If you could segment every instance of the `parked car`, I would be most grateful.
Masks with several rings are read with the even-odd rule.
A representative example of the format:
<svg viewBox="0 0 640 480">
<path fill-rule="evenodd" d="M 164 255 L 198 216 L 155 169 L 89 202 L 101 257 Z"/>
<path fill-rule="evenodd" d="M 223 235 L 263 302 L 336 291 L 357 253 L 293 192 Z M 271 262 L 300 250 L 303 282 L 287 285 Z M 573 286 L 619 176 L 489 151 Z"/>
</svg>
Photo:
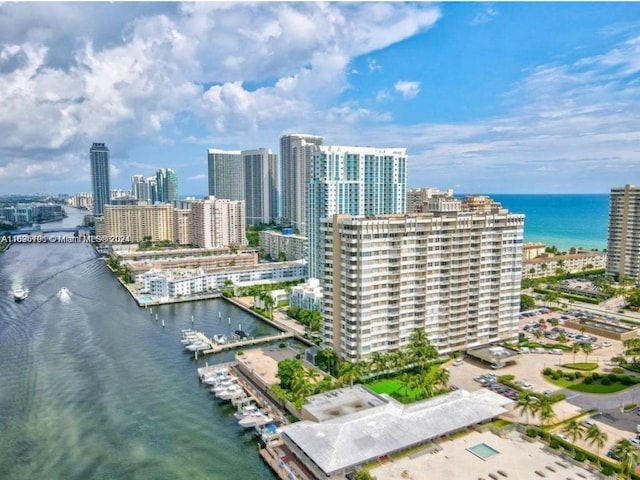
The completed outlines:
<svg viewBox="0 0 640 480">
<path fill-rule="evenodd" d="M 561 349 L 557 348 L 552 348 L 554 349 L 550 349 L 548 353 L 551 354 L 557 355 L 561 355 L 565 352 Z"/>
<path fill-rule="evenodd" d="M 605 347 L 609 347 L 613 344 L 609 341 L 604 341 L 603 343 L 602 341 L 602 346 Z"/>
<path fill-rule="evenodd" d="M 589 428 L 594 425 L 596 424 L 592 420 L 586 419 L 581 422 L 581 425 L 587 428 Z"/>
</svg>

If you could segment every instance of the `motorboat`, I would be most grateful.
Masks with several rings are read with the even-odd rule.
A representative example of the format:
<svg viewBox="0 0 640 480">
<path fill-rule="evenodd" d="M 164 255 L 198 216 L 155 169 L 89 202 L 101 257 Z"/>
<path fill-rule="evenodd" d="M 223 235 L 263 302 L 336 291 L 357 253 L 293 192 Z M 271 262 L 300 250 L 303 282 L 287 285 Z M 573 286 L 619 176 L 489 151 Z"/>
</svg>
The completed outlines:
<svg viewBox="0 0 640 480">
<path fill-rule="evenodd" d="M 239 420 L 239 425 L 245 428 L 253 428 L 257 426 L 261 426 L 265 425 L 274 421 L 273 418 L 263 413 L 259 412 L 259 413 L 246 416 Z"/>
<path fill-rule="evenodd" d="M 245 394 L 244 389 L 239 385 L 232 385 L 225 388 L 214 393 L 216 397 L 225 400 L 229 400 L 236 394 Z"/>
<path fill-rule="evenodd" d="M 26 299 L 28 295 L 29 291 L 28 289 L 23 289 L 25 288 L 17 287 L 19 288 L 14 288 L 11 292 L 16 302 L 20 302 Z"/>
<path fill-rule="evenodd" d="M 212 339 L 213 339 L 214 342 L 220 345 L 227 343 L 227 339 L 226 336 L 222 335 L 215 334 Z"/>
<path fill-rule="evenodd" d="M 243 418 L 248 415 L 255 414 L 259 413 L 259 408 L 254 404 L 250 404 L 245 406 L 241 409 L 234 413 L 234 417 L 238 420 L 242 419 Z"/>
<path fill-rule="evenodd" d="M 64 287 L 63 287 L 59 290 L 58 295 L 62 297 L 65 296 L 70 296 L 71 294 L 70 290 L 68 288 Z"/>
<path fill-rule="evenodd" d="M 234 332 L 234 333 L 240 340 L 244 339 L 248 339 L 249 337 L 245 331 L 239 329 Z"/>
<path fill-rule="evenodd" d="M 189 345 L 188 345 L 184 348 L 192 352 L 201 351 L 206 350 L 210 348 L 210 345 L 202 341 L 197 340 Z"/>
<path fill-rule="evenodd" d="M 254 427 L 255 432 L 265 444 L 271 441 L 279 438 L 281 433 L 282 429 L 278 427 L 275 423 L 268 423 L 263 426 L 258 426 Z"/>
</svg>

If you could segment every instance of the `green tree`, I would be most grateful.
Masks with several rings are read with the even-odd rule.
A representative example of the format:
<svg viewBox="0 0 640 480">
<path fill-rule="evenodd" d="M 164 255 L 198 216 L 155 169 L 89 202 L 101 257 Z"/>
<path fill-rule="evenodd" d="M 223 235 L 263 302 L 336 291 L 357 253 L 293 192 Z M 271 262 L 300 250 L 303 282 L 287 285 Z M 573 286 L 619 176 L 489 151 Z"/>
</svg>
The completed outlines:
<svg viewBox="0 0 640 480">
<path fill-rule="evenodd" d="M 597 452 L 598 462 L 601 463 L 599 452 L 602 447 L 604 447 L 608 439 L 607 433 L 599 428 L 595 423 L 587 430 L 586 437 L 591 445 L 595 444 L 597 448 Z"/>
<path fill-rule="evenodd" d="M 362 371 L 361 363 L 345 361 L 340 364 L 338 372 L 338 379 L 340 383 L 344 385 L 348 384 L 351 386 L 360 378 Z"/>
<path fill-rule="evenodd" d="M 562 432 L 567 435 L 567 437 L 571 440 L 572 444 L 573 452 L 575 455 L 575 443 L 579 440 L 583 438 L 583 430 L 579 423 L 575 420 L 572 420 L 563 427 Z"/>
<path fill-rule="evenodd" d="M 315 310 L 310 312 L 308 323 L 308 328 L 311 334 L 316 333 L 320 331 L 322 327 L 322 314 L 318 311 Z"/>
<path fill-rule="evenodd" d="M 557 304 L 558 300 L 559 300 L 560 296 L 559 292 L 552 290 L 546 292 L 543 298 L 544 302 L 550 305 L 554 305 Z"/>
<path fill-rule="evenodd" d="M 280 387 L 285 390 L 289 390 L 293 381 L 294 376 L 298 373 L 303 371 L 303 367 L 302 362 L 298 359 L 286 359 L 278 362 L 278 370 L 276 375 L 280 382 Z"/>
<path fill-rule="evenodd" d="M 563 344 L 567 343 L 568 341 L 568 339 L 564 333 L 561 333 L 557 335 L 556 340 L 558 343 Z"/>
<path fill-rule="evenodd" d="M 530 415 L 534 415 L 538 410 L 539 404 L 539 400 L 536 396 L 529 392 L 523 392 L 518 395 L 516 402 L 516 408 L 519 410 L 520 414 L 524 414 L 526 416 L 527 424 L 529 424 Z"/>
<path fill-rule="evenodd" d="M 625 296 L 626 301 L 629 306 L 638 307 L 640 307 L 640 288 L 635 288 L 626 293 Z"/>
<path fill-rule="evenodd" d="M 543 396 L 541 397 L 536 397 L 538 401 L 538 411 L 542 425 L 548 425 L 558 418 L 553 408 L 553 404 L 547 396 Z"/>
<path fill-rule="evenodd" d="M 621 464 L 622 473 L 626 479 L 631 480 L 631 475 L 637 464 L 640 459 L 640 453 L 636 447 L 628 439 L 623 439 L 614 446 L 614 454 L 619 460 Z"/>
<path fill-rule="evenodd" d="M 573 355 L 573 363 L 575 363 L 575 359 L 576 355 L 581 349 L 581 348 L 580 344 L 576 343 L 575 343 L 571 345 L 571 351 Z"/>
<path fill-rule="evenodd" d="M 381 352 L 373 352 L 371 359 L 371 367 L 372 371 L 376 373 L 376 380 L 379 378 L 380 374 L 384 369 L 386 364 L 385 357 Z"/>
<path fill-rule="evenodd" d="M 327 347 L 319 351 L 316 356 L 316 365 L 323 370 L 334 376 L 335 376 L 337 372 L 336 368 L 338 361 L 338 359 L 335 353 L 332 349 Z"/>
<path fill-rule="evenodd" d="M 580 348 L 583 352 L 585 355 L 585 363 L 587 363 L 588 359 L 588 355 L 593 352 L 593 346 L 589 343 L 585 343 L 581 344 Z"/>
<path fill-rule="evenodd" d="M 431 345 L 424 330 L 418 329 L 413 332 L 408 349 L 410 357 L 410 362 L 416 365 L 420 368 L 424 368 L 427 363 L 431 360 L 437 358 L 437 352 Z"/>
<path fill-rule="evenodd" d="M 532 296 L 524 294 L 521 294 L 520 299 L 520 311 L 524 311 L 531 310 L 535 308 L 535 300 Z"/>
</svg>

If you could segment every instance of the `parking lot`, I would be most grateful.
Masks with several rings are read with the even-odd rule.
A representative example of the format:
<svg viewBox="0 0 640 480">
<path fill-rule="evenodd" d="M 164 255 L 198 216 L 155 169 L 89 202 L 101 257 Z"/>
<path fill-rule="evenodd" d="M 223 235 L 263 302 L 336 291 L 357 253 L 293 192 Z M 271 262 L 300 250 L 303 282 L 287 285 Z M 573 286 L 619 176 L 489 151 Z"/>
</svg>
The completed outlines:
<svg viewBox="0 0 640 480">
<path fill-rule="evenodd" d="M 561 364 L 587 361 L 599 363 L 598 371 L 609 373 L 615 365 L 609 360 L 623 352 L 623 346 L 621 341 L 584 333 L 565 327 L 563 315 L 571 319 L 576 316 L 547 311 L 538 311 L 533 315 L 523 316 L 520 320 L 521 331 L 533 341 L 548 346 L 557 344 L 557 336 L 561 331 L 569 340 L 565 345 L 570 345 L 575 342 L 585 342 L 594 346 L 595 350 L 586 356 L 583 352 L 571 353 L 550 354 L 548 348 L 542 353 L 535 353 L 535 349 L 522 354 L 516 362 L 498 370 L 492 370 L 490 365 L 467 356 L 461 364 L 449 368 L 451 384 L 471 391 L 481 388 L 489 388 L 513 400 L 517 397 L 517 393 L 508 387 L 497 383 L 497 376 L 510 374 L 514 375 L 516 381 L 538 393 L 550 393 L 564 390 L 547 381 L 541 373 L 544 368 L 558 368 Z M 609 436 L 606 445 L 599 451 L 603 455 L 619 440 L 636 438 L 640 417 L 636 408 L 626 412 L 620 411 L 623 405 L 640 405 L 640 384 L 613 394 L 589 394 L 566 390 L 567 399 L 553 405 L 559 422 L 576 416 L 584 412 L 584 418 L 595 423 Z M 524 330 L 525 325 L 539 324 L 542 318 L 545 322 L 547 335 L 542 335 L 540 339 L 535 338 L 531 328 Z M 515 402 L 508 407 L 509 411 L 505 419 L 524 423 L 528 420 L 516 410 Z M 595 453 L 597 448 L 584 439 L 576 441 L 578 445 Z M 558 318 L 557 330 L 553 331 L 551 318 Z M 592 416 L 586 415 L 589 410 L 597 411 Z M 560 428 L 553 433 L 564 435 Z"/>
</svg>

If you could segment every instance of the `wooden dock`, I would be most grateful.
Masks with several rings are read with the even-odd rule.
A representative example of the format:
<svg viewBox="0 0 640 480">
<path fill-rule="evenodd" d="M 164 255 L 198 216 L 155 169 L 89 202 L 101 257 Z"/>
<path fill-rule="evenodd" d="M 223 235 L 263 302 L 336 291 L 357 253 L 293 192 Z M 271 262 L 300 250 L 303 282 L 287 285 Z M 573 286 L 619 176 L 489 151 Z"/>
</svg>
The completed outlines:
<svg viewBox="0 0 640 480">
<path fill-rule="evenodd" d="M 280 332 L 279 334 L 252 338 L 243 339 L 222 344 L 219 344 L 212 339 L 200 332 L 195 332 L 198 339 L 210 346 L 211 348 L 197 352 L 199 354 L 197 355 L 218 353 L 229 350 L 246 346 L 256 345 L 269 342 L 288 339 L 294 336 L 294 332 Z"/>
</svg>

